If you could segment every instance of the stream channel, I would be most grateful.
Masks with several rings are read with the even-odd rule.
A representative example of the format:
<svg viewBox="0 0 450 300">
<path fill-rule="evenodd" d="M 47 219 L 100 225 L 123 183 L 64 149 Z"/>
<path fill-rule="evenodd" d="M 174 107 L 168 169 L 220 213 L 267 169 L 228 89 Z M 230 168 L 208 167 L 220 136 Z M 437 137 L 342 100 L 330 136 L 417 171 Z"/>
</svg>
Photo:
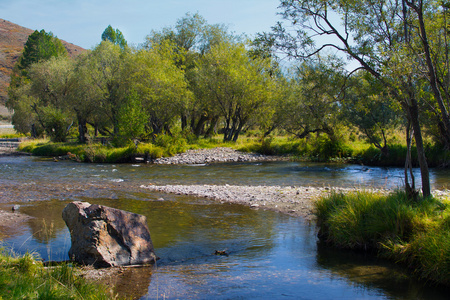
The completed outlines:
<svg viewBox="0 0 450 300">
<path fill-rule="evenodd" d="M 130 211 L 147 216 L 149 227 L 156 253 L 160 258 L 154 266 L 126 269 L 107 283 L 119 296 L 135 299 L 449 299 L 450 289 L 427 285 L 417 280 L 405 269 L 369 255 L 327 248 L 318 242 L 316 228 L 302 219 L 275 212 L 233 204 L 223 204 L 202 198 L 151 192 L 139 187 L 143 184 L 176 184 L 257 185 L 395 188 L 401 187 L 403 170 L 395 168 L 380 168 L 349 165 L 290 162 L 241 163 L 189 166 L 116 164 L 84 164 L 67 161 L 56 162 L 28 157 L 0 157 L 0 209 L 10 210 L 13 204 L 20 204 L 20 212 L 33 217 L 15 228 L 0 228 L 0 235 L 2 246 L 18 253 L 35 252 L 44 260 L 67 261 L 70 244 L 70 235 L 61 216 L 62 210 L 69 201 L 80 200 Z M 436 189 L 449 189 L 450 170 L 431 170 L 432 187 Z M 225 250 L 229 255 L 214 255 L 215 250 Z M 420 177 L 416 169 L 416 179 Z"/>
</svg>

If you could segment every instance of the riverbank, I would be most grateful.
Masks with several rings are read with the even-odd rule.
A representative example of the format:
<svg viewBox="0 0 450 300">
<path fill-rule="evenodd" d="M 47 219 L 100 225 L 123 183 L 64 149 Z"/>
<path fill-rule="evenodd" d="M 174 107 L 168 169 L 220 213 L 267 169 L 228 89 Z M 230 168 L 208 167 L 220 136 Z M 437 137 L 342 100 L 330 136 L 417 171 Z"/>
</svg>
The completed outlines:
<svg viewBox="0 0 450 300">
<path fill-rule="evenodd" d="M 5 156 L 31 156 L 31 154 L 30 153 L 22 152 L 18 151 L 17 148 L 13 147 L 1 147 L 0 145 L 0 157 Z"/>
<path fill-rule="evenodd" d="M 315 187 L 307 187 L 293 186 L 289 187 L 275 186 L 247 186 L 225 185 L 166 185 L 162 186 L 154 185 L 143 185 L 140 187 L 148 190 L 181 195 L 189 195 L 199 197 L 203 197 L 223 203 L 231 203 L 245 205 L 257 209 L 264 209 L 276 211 L 294 216 L 301 217 L 308 221 L 314 220 L 314 202 L 323 196 L 329 195 L 331 191 L 346 193 L 356 189 L 338 188 L 331 188 L 325 187 L 321 188 Z M 390 192 L 387 190 L 375 190 L 371 189 L 370 192 L 385 194 Z"/>
<path fill-rule="evenodd" d="M 265 155 L 257 153 L 251 153 L 243 152 L 227 147 L 217 147 L 215 148 L 205 149 L 187 150 L 186 152 L 175 155 L 171 157 L 164 157 L 153 160 L 152 162 L 156 164 L 202 164 L 236 162 L 247 162 L 270 161 L 277 161 L 286 159 L 286 157 Z"/>
<path fill-rule="evenodd" d="M 395 262 L 400 263 L 411 269 L 416 276 L 432 283 L 450 286 L 450 203 L 448 198 L 439 200 L 431 197 L 422 199 L 419 195 L 418 201 L 413 201 L 403 192 L 396 192 L 385 196 L 381 196 L 369 193 L 357 193 L 353 192 L 345 194 L 336 193 L 320 199 L 316 205 L 317 224 L 319 229 L 319 236 L 322 241 L 334 247 L 369 252 L 374 252 Z"/>
</svg>

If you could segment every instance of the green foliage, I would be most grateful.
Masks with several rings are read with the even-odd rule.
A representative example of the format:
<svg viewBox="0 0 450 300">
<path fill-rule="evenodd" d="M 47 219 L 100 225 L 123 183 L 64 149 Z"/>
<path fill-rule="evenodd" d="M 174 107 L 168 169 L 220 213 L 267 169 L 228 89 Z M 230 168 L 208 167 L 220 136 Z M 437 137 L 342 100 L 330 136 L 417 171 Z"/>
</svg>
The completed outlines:
<svg viewBox="0 0 450 300">
<path fill-rule="evenodd" d="M 386 196 L 367 192 L 348 193 L 350 194 L 333 193 L 316 201 L 316 212 L 319 229 L 319 235 L 323 241 L 342 248 L 377 251 L 381 255 L 406 264 L 414 268 L 417 275 L 423 278 L 446 285 L 450 284 L 450 244 L 449 240 L 450 218 L 450 206 L 433 198 L 421 199 L 417 202 L 409 200 L 405 193 L 398 192 Z"/>
<path fill-rule="evenodd" d="M 334 161 L 340 159 L 350 160 L 353 152 L 352 148 L 341 139 L 336 140 L 332 140 L 325 135 L 318 136 L 300 140 L 293 138 L 288 139 L 284 138 L 265 138 L 261 140 L 254 141 L 239 147 L 239 150 L 246 152 L 254 152 L 269 155 L 287 155 L 304 160 L 309 160 L 325 162 L 330 161 Z"/>
<path fill-rule="evenodd" d="M 70 130 L 72 123 L 69 118 L 67 113 L 59 109 L 49 106 L 48 107 L 44 107 L 39 110 L 41 124 L 42 124 L 51 140 L 55 142 L 65 142 Z"/>
<path fill-rule="evenodd" d="M 450 285 L 450 280 L 449 276 L 450 272 L 450 228 L 449 224 L 450 218 L 447 210 L 447 212 L 442 221 L 429 231 L 418 234 L 408 245 L 395 245 L 393 248 L 395 258 L 398 259 L 415 267 L 416 271 L 415 272 L 419 277 L 446 285 Z"/>
<path fill-rule="evenodd" d="M 337 139 L 331 139 L 327 136 L 319 136 L 313 144 L 312 155 L 316 157 L 320 161 L 328 161 L 332 158 L 348 158 L 352 156 L 352 152 L 351 148 L 347 146 L 341 138 Z"/>
<path fill-rule="evenodd" d="M 384 86 L 370 74 L 364 73 L 358 73 L 357 76 L 353 77 L 346 90 L 346 96 L 342 102 L 342 113 L 345 121 L 355 127 L 367 138 L 368 142 L 372 144 L 379 149 L 388 152 L 387 142 L 389 136 L 401 121 L 399 112 L 399 108 L 397 108 L 394 101 L 389 94 L 386 86 Z"/>
<path fill-rule="evenodd" d="M 58 38 L 54 37 L 51 32 L 47 33 L 43 29 L 40 31 L 35 31 L 29 36 L 27 41 L 25 44 L 24 49 L 16 64 L 15 68 L 22 72 L 19 74 L 26 77 L 28 73 L 27 69 L 33 64 L 39 62 L 47 60 L 53 57 L 63 56 L 67 55 L 67 51 L 64 47 L 62 43 Z"/>
<path fill-rule="evenodd" d="M 89 283 L 77 275 L 77 270 L 68 264 L 63 264 L 60 266 L 45 268 L 42 263 L 33 255 L 28 253 L 22 256 L 16 256 L 8 254 L 3 248 L 0 254 L 0 298 L 3 299 L 111 299 L 112 295 L 106 293 L 103 287 L 95 283 Z"/>
<path fill-rule="evenodd" d="M 121 49 L 124 50 L 128 47 L 127 43 L 122 33 L 119 29 L 114 30 L 110 24 L 103 32 L 101 37 L 102 41 L 108 41 L 116 45 L 120 46 Z"/>
<path fill-rule="evenodd" d="M 291 68 L 285 82 L 280 79 L 278 84 L 280 91 L 273 108 L 274 110 L 271 127 L 275 128 L 279 127 L 301 139 L 305 138 L 314 133 L 323 133 L 328 135 L 330 139 L 335 139 L 340 121 L 340 97 L 342 86 L 344 79 L 344 72 L 342 62 L 331 56 L 315 61 L 309 61 L 301 63 Z"/>
<path fill-rule="evenodd" d="M 171 47 L 170 43 L 165 42 L 158 45 L 153 45 L 152 49 L 147 51 L 143 50 L 137 52 L 134 58 L 131 77 L 132 81 L 132 87 L 141 98 L 142 104 L 149 116 L 149 124 L 154 134 L 159 134 L 171 127 L 183 112 L 191 99 L 192 93 L 188 90 L 188 86 L 184 76 L 184 71 L 176 66 L 174 60 L 176 54 Z"/>
<path fill-rule="evenodd" d="M 155 145 L 160 147 L 164 149 L 165 155 L 166 156 L 172 156 L 176 154 L 184 152 L 188 149 L 186 140 L 183 136 L 179 135 L 172 136 L 166 135 L 159 135 L 155 137 L 154 143 Z"/>
<path fill-rule="evenodd" d="M 266 71 L 270 66 L 269 61 L 262 58 L 250 58 L 243 44 L 222 43 L 215 46 L 200 60 L 198 65 L 195 79 L 196 93 L 197 98 L 209 103 L 209 107 L 214 108 L 213 115 L 218 115 L 224 118 L 224 141 L 236 141 L 244 126 L 253 118 L 260 114 L 267 114 L 270 112 L 266 109 L 269 105 L 274 87 L 273 81 Z M 208 115 L 212 112 L 206 112 Z"/>
<path fill-rule="evenodd" d="M 405 163 L 405 158 L 407 150 L 405 145 L 397 144 L 388 144 L 389 151 L 387 155 L 383 154 L 379 149 L 372 146 L 361 151 L 354 151 L 353 162 L 360 163 L 367 165 L 378 166 L 391 166 L 404 167 Z M 427 154 L 427 161 L 430 167 L 448 167 L 450 160 L 450 151 L 439 145 L 426 145 L 425 150 Z M 412 160 L 413 166 L 418 166 L 417 154 L 417 150 L 414 145 L 411 150 Z"/>
<path fill-rule="evenodd" d="M 145 133 L 145 126 L 148 119 L 148 116 L 145 110 L 142 109 L 142 102 L 135 91 L 132 91 L 125 101 L 121 106 L 119 110 L 118 118 L 119 134 L 115 138 L 115 144 L 122 146 L 134 140 L 137 140 L 142 137 Z"/>
</svg>

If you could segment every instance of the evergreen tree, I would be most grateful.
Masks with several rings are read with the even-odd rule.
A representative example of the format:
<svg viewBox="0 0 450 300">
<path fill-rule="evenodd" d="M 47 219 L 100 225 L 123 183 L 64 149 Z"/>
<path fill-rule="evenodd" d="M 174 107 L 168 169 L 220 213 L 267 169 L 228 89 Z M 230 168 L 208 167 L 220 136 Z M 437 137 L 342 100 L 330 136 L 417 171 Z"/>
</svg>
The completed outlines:
<svg viewBox="0 0 450 300">
<path fill-rule="evenodd" d="M 127 47 L 127 43 L 122 33 L 119 29 L 114 30 L 112 26 L 110 24 L 104 31 L 101 37 L 103 42 L 104 41 L 109 41 L 115 45 L 119 45 L 122 50 L 123 50 Z"/>
<path fill-rule="evenodd" d="M 43 29 L 40 31 L 36 31 L 29 36 L 24 48 L 23 52 L 15 66 L 22 76 L 28 77 L 28 69 L 32 64 L 50 59 L 52 57 L 56 57 L 64 55 L 67 55 L 67 51 L 60 40 L 54 36 L 51 32 L 47 33 Z"/>
</svg>

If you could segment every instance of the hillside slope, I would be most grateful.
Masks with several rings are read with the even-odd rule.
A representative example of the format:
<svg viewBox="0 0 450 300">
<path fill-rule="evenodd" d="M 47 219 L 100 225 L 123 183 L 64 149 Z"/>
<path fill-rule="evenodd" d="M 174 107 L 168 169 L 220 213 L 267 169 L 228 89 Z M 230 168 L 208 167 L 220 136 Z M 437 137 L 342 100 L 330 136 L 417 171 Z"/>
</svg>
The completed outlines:
<svg viewBox="0 0 450 300">
<path fill-rule="evenodd" d="M 34 32 L 34 30 L 23 27 L 0 18 L 0 106 L 3 106 L 7 98 L 7 88 L 9 85 L 12 68 L 19 57 L 28 38 L 28 36 Z M 85 49 L 70 43 L 61 40 L 68 52 L 70 56 L 75 56 L 84 51 Z"/>
</svg>

